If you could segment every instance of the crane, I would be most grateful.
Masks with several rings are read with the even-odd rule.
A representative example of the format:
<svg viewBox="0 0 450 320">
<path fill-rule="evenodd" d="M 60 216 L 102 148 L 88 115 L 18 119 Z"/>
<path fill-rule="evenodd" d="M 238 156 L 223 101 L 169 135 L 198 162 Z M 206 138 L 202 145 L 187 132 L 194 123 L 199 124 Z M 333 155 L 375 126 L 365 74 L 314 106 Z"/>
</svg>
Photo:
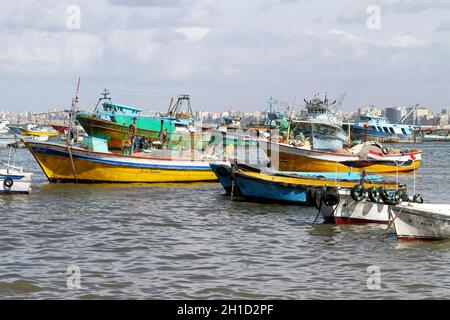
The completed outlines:
<svg viewBox="0 0 450 320">
<path fill-rule="evenodd" d="M 420 104 L 416 104 L 415 106 L 411 108 L 409 112 L 407 112 L 407 114 L 400 120 L 400 124 L 403 124 L 410 116 L 415 113 Z M 414 120 L 415 122 L 415 119 Z"/>
</svg>

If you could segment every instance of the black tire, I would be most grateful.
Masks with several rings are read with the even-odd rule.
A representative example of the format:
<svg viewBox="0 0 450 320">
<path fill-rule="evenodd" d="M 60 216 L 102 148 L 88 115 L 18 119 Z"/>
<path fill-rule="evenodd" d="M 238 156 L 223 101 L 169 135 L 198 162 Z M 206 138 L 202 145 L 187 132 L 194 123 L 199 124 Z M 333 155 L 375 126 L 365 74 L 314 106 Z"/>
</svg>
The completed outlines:
<svg viewBox="0 0 450 320">
<path fill-rule="evenodd" d="M 367 198 L 367 190 L 361 185 L 355 185 L 351 190 L 351 196 L 353 200 L 357 201 L 361 201 Z"/>
<path fill-rule="evenodd" d="M 323 198 L 322 200 L 325 205 L 332 207 L 338 205 L 340 201 L 340 197 L 338 189 L 334 187 L 327 187 L 324 193 L 323 194 Z"/>
<path fill-rule="evenodd" d="M 4 179 L 3 185 L 4 189 L 8 189 L 6 190 L 12 189 L 10 188 L 14 185 L 14 181 L 10 178 L 8 177 Z"/>
<path fill-rule="evenodd" d="M 423 197 L 419 194 L 417 194 L 413 196 L 413 201 L 414 203 L 418 203 L 420 204 L 424 203 Z"/>
<path fill-rule="evenodd" d="M 394 194 L 390 194 L 385 188 L 382 187 L 378 189 L 379 191 L 381 200 L 386 204 L 391 205 L 397 205 L 404 201 L 405 196 L 405 192 L 401 190 L 397 190 Z"/>
<path fill-rule="evenodd" d="M 380 203 L 381 199 L 380 192 L 377 187 L 370 187 L 368 191 L 368 196 L 371 202 L 378 203 Z"/>
</svg>

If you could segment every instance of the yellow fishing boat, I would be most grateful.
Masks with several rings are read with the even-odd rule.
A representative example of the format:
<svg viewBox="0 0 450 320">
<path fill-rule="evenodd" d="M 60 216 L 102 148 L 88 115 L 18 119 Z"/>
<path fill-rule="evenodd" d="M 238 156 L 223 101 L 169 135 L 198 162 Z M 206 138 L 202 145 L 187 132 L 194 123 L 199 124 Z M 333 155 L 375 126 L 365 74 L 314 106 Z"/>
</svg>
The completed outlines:
<svg viewBox="0 0 450 320">
<path fill-rule="evenodd" d="M 270 141 L 259 141 L 259 145 L 267 154 L 271 159 L 272 164 L 278 171 L 315 172 L 348 172 L 350 166 L 355 173 L 363 170 L 367 173 L 401 173 L 410 172 L 416 170 L 421 167 L 422 154 L 422 150 L 390 150 L 380 147 L 373 143 L 367 143 L 351 149 L 343 150 L 338 152 L 328 151 L 320 151 L 297 147 L 292 145 Z"/>
<path fill-rule="evenodd" d="M 186 158 L 157 158 L 141 154 L 125 155 L 108 152 L 91 151 L 84 148 L 52 143 L 25 141 L 26 145 L 37 161 L 50 182 L 73 182 L 96 183 L 168 183 L 217 181 L 217 177 L 210 168 L 209 161 Z"/>
<path fill-rule="evenodd" d="M 33 125 L 28 125 L 27 128 L 20 128 L 20 133 L 25 136 L 30 136 L 45 137 L 43 136 L 52 137 L 57 136 L 59 133 L 55 130 L 54 130 L 47 128 L 38 128 L 37 126 Z"/>
</svg>

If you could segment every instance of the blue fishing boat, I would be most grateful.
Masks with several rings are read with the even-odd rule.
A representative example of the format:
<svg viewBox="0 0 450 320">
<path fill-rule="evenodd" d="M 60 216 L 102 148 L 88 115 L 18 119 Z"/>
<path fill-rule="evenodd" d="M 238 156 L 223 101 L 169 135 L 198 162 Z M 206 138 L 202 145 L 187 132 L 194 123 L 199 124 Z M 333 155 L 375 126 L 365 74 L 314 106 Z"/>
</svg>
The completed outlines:
<svg viewBox="0 0 450 320">
<path fill-rule="evenodd" d="M 387 189 L 392 189 L 396 187 L 391 183 L 383 180 L 380 176 L 374 175 L 367 175 L 363 177 L 355 173 L 338 173 L 334 172 L 322 173 L 306 173 L 266 172 L 262 170 L 252 169 L 247 166 L 238 165 L 233 167 L 232 171 L 233 185 L 233 194 L 245 200 L 261 202 L 270 202 L 292 204 L 310 205 L 315 203 L 314 193 L 317 188 L 332 187 L 336 187 L 350 190 L 356 186 L 362 184 L 364 188 L 383 187 Z"/>
<path fill-rule="evenodd" d="M 313 189 L 317 187 L 330 186 L 334 186 L 338 185 L 350 188 L 361 182 L 361 174 L 353 172 L 342 173 L 330 172 L 282 172 L 269 169 L 263 166 L 256 166 L 239 163 L 235 164 L 219 162 L 215 163 L 209 163 L 212 170 L 216 175 L 225 190 L 228 194 L 234 193 L 238 196 L 248 200 L 264 201 L 285 203 L 306 204 L 312 200 L 308 198 L 308 194 Z M 365 175 L 364 181 L 372 183 L 382 183 L 382 178 L 377 175 Z"/>
<path fill-rule="evenodd" d="M 410 110 L 410 112 L 401 119 L 399 123 L 392 123 L 385 117 L 375 116 L 368 114 L 360 115 L 359 119 L 353 124 L 344 124 L 343 127 L 346 130 L 350 129 L 347 127 L 350 126 L 351 138 L 353 140 L 388 142 L 421 142 L 421 137 L 415 131 L 419 129 L 419 125 L 405 124 L 405 120 L 409 118 L 417 106 Z"/>
</svg>

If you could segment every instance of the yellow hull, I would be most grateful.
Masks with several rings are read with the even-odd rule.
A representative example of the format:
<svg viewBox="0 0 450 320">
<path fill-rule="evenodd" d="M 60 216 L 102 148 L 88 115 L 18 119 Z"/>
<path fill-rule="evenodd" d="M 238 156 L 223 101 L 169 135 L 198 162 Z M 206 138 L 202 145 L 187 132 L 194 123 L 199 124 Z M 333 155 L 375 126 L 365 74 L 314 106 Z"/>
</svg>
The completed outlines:
<svg viewBox="0 0 450 320">
<path fill-rule="evenodd" d="M 23 129 L 21 129 L 21 134 L 27 136 L 46 136 L 51 137 L 56 136 L 60 133 L 56 132 L 48 132 L 34 131 Z"/>
<path fill-rule="evenodd" d="M 70 158 L 49 154 L 44 154 L 38 153 L 32 152 L 48 179 L 52 182 L 69 182 L 73 181 L 95 183 L 160 183 L 177 182 L 181 183 L 207 181 L 217 181 L 217 178 L 211 170 L 183 170 L 161 169 L 130 167 L 113 165 L 73 158 L 74 171 Z"/>
<path fill-rule="evenodd" d="M 308 172 L 349 172 L 350 168 L 338 162 L 334 162 L 321 159 L 312 158 L 299 155 L 294 155 L 286 153 L 280 153 L 279 158 L 278 171 L 285 171 Z M 416 160 L 407 165 L 399 166 L 384 164 L 374 164 L 364 168 L 354 168 L 350 169 L 354 172 L 359 172 L 363 170 L 367 173 L 374 173 L 378 174 L 385 173 L 404 173 L 411 172 L 420 168 L 421 164 L 421 160 Z"/>
<path fill-rule="evenodd" d="M 281 183 L 286 184 L 292 186 L 306 186 L 311 187 L 334 186 L 339 186 L 343 188 L 352 188 L 360 183 L 359 181 L 349 181 L 339 180 L 323 179 L 315 178 L 317 179 L 299 178 L 287 176 L 277 176 L 254 172 L 246 171 L 240 173 L 242 173 L 249 177 L 259 179 L 276 183 Z M 383 187 L 389 190 L 393 190 L 398 188 L 396 184 L 384 182 L 370 182 L 364 181 L 363 184 L 365 188 L 376 187 Z"/>
<path fill-rule="evenodd" d="M 338 161 L 337 162 L 328 160 L 327 159 L 299 154 L 295 154 L 284 152 L 280 152 L 274 155 L 277 161 L 272 161 L 273 164 L 279 163 L 275 166 L 277 170 L 282 171 L 311 172 L 349 172 L 350 167 L 342 164 Z M 367 173 L 375 173 L 379 174 L 384 173 L 402 173 L 411 172 L 420 168 L 421 164 L 421 160 L 415 160 L 408 163 L 398 166 L 391 162 L 390 163 L 381 161 L 363 168 L 352 167 L 352 172 L 360 172 L 363 170 Z"/>
</svg>

